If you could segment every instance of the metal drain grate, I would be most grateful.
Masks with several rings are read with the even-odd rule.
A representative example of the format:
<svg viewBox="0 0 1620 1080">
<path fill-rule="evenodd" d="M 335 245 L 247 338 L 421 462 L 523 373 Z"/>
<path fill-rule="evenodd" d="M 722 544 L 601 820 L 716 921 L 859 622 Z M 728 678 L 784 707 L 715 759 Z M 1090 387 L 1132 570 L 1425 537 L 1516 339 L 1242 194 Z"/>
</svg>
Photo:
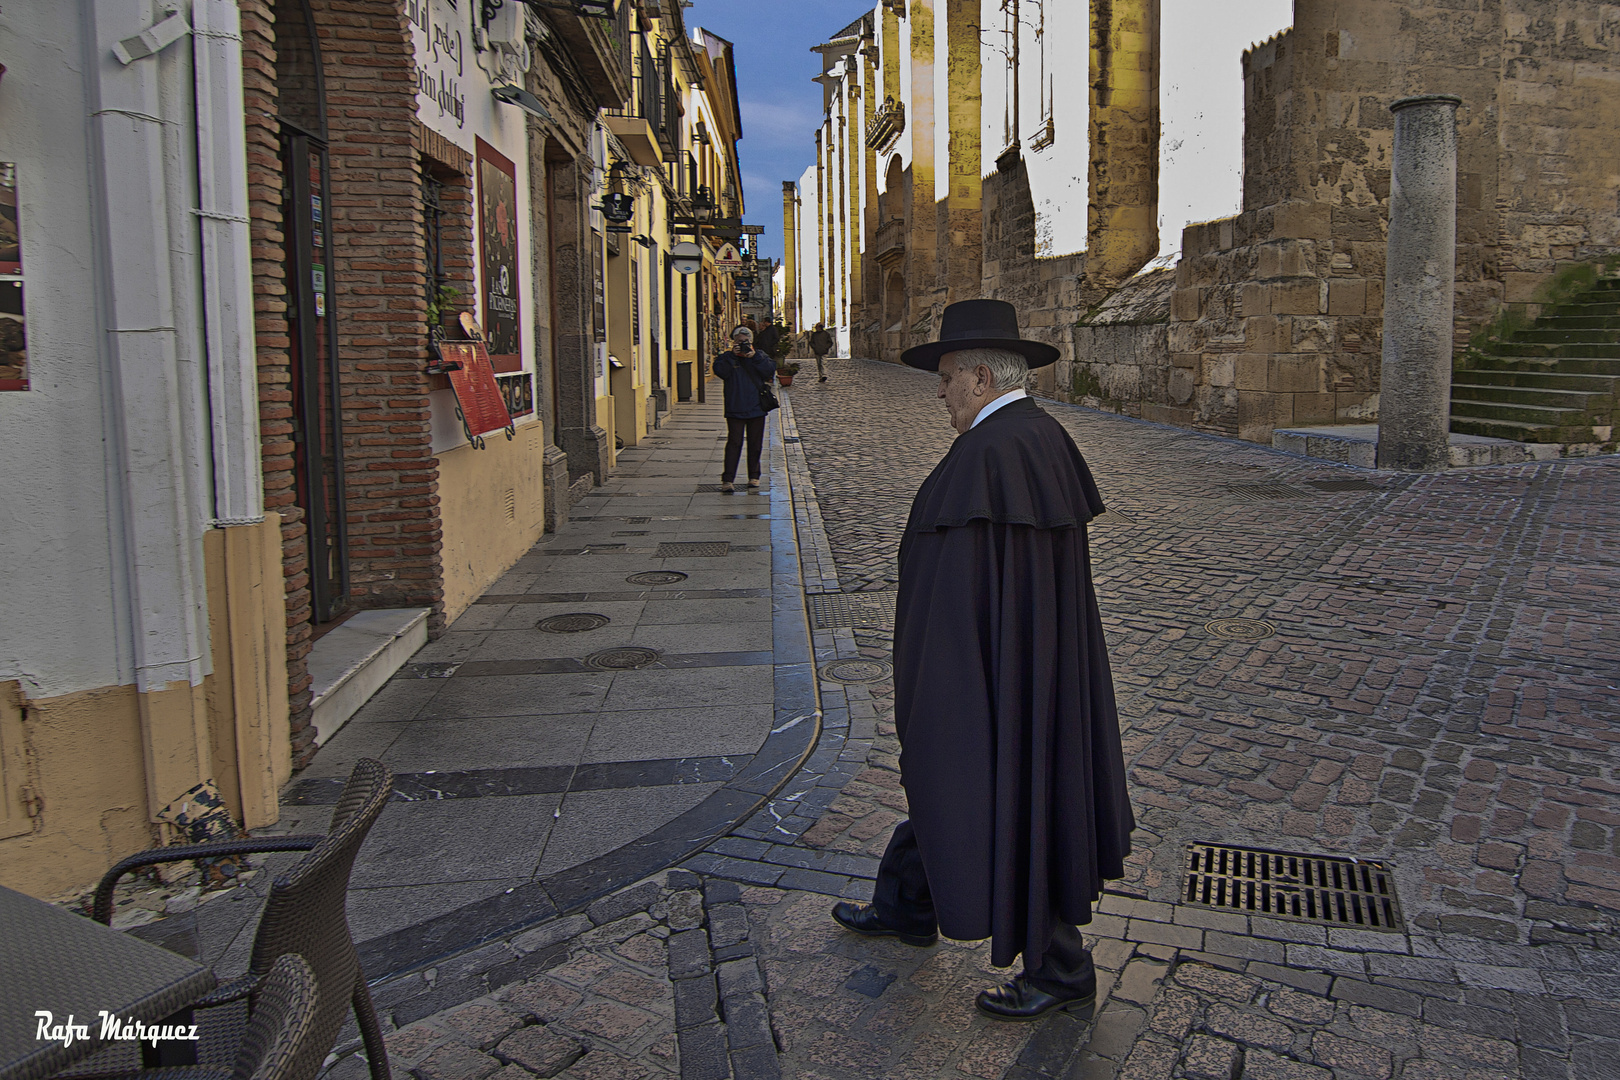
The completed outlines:
<svg viewBox="0 0 1620 1080">
<path fill-rule="evenodd" d="M 647 516 L 638 516 L 634 517 L 626 517 L 622 520 L 628 524 L 645 524 L 650 523 L 651 518 Z"/>
<path fill-rule="evenodd" d="M 695 489 L 699 493 L 718 493 L 722 492 L 722 487 L 718 484 L 702 484 Z"/>
<path fill-rule="evenodd" d="M 818 630 L 840 627 L 892 627 L 895 620 L 895 594 L 892 590 L 867 593 L 818 593 L 809 595 L 812 618 Z"/>
<path fill-rule="evenodd" d="M 619 530 L 610 534 L 617 537 L 622 536 L 644 536 L 649 535 L 649 530 Z"/>
<path fill-rule="evenodd" d="M 550 633 L 573 633 L 588 632 L 609 624 L 611 620 L 606 616 L 595 613 L 568 613 L 548 617 L 541 620 L 535 625 L 537 629 Z"/>
<path fill-rule="evenodd" d="M 1258 641 L 1273 636 L 1276 632 L 1275 626 L 1266 621 L 1240 618 L 1226 618 L 1211 621 L 1205 624 L 1205 629 L 1212 637 L 1244 641 Z"/>
<path fill-rule="evenodd" d="M 584 658 L 583 664 L 596 669 L 618 671 L 642 668 L 657 661 L 660 654 L 653 649 L 634 647 L 622 647 L 602 650 Z"/>
<path fill-rule="evenodd" d="M 685 580 L 689 577 L 686 573 L 675 571 L 648 571 L 630 575 L 625 579 L 627 583 L 648 586 L 653 586 L 674 584 Z"/>
<path fill-rule="evenodd" d="M 1244 484 L 1240 485 L 1223 485 L 1227 494 L 1241 501 L 1253 503 L 1306 497 L 1311 493 L 1286 484 Z"/>
<path fill-rule="evenodd" d="M 1202 843 L 1188 844 L 1184 898 L 1188 903 L 1216 909 L 1324 925 L 1397 933 L 1402 932 L 1402 918 L 1389 865 L 1381 862 Z"/>
<path fill-rule="evenodd" d="M 1305 481 L 1308 485 L 1325 492 L 1380 491 L 1382 487 L 1361 479 L 1346 479 L 1342 480 L 1317 480 Z"/>
<path fill-rule="evenodd" d="M 844 659 L 823 666 L 820 670 L 822 677 L 844 684 L 860 684 L 880 681 L 890 677 L 893 672 L 892 666 L 884 661 L 869 659 Z"/>
<path fill-rule="evenodd" d="M 658 546 L 657 557 L 720 557 L 728 555 L 731 547 L 730 542 L 661 542 Z"/>
</svg>

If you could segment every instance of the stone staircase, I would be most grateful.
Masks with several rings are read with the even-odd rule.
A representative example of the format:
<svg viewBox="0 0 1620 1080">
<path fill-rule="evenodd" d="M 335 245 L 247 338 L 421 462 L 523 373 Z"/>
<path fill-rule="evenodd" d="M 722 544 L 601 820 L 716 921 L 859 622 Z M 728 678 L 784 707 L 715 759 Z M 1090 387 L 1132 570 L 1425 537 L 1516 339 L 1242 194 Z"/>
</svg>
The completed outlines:
<svg viewBox="0 0 1620 1080">
<path fill-rule="evenodd" d="M 1537 321 L 1469 353 L 1452 378 L 1450 431 L 1456 434 L 1504 439 L 1533 444 L 1561 444 L 1568 449 L 1590 453 L 1612 448 L 1614 415 L 1620 408 L 1620 277 L 1603 277 L 1586 290 L 1546 310 Z"/>
</svg>

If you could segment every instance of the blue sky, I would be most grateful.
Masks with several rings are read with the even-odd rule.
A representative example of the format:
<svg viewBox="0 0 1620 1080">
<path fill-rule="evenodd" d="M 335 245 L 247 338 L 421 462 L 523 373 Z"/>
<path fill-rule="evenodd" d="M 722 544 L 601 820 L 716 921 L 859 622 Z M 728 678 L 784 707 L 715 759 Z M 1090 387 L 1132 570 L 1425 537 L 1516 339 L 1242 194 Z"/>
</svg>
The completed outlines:
<svg viewBox="0 0 1620 1080">
<path fill-rule="evenodd" d="M 758 251 L 776 261 L 782 257 L 781 183 L 796 179 L 814 160 L 814 133 L 822 118 L 822 89 L 810 80 L 821 72 L 820 57 L 809 50 L 876 5 L 874 0 L 815 0 L 807 4 L 786 0 L 697 0 L 684 14 L 688 27 L 701 26 L 736 44 L 736 60 L 744 137 L 738 148 L 746 208 L 745 221 L 766 227 Z"/>
</svg>

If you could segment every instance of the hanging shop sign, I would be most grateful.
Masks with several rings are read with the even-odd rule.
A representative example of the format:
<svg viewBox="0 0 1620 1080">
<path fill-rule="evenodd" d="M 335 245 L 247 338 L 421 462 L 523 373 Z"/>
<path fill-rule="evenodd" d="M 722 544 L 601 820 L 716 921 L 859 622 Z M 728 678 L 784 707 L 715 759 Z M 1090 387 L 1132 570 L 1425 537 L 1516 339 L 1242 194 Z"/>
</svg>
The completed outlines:
<svg viewBox="0 0 1620 1080">
<path fill-rule="evenodd" d="M 739 269 L 743 266 L 744 262 L 735 245 L 728 242 L 721 247 L 715 258 L 715 263 L 718 268 L 725 270 L 734 270 Z"/>
<path fill-rule="evenodd" d="M 514 372 L 522 367 L 519 314 L 518 207 L 514 163 L 481 139 L 476 139 L 476 157 L 482 312 L 490 360 L 496 372 Z"/>
<path fill-rule="evenodd" d="M 0 161 L 0 391 L 28 390 L 24 309 L 24 295 L 17 198 L 16 165 Z"/>
<path fill-rule="evenodd" d="M 672 267 L 678 272 L 684 275 L 696 274 L 701 269 L 702 261 L 702 252 L 698 244 L 691 242 L 682 242 L 676 244 L 671 248 L 670 255 Z"/>
</svg>

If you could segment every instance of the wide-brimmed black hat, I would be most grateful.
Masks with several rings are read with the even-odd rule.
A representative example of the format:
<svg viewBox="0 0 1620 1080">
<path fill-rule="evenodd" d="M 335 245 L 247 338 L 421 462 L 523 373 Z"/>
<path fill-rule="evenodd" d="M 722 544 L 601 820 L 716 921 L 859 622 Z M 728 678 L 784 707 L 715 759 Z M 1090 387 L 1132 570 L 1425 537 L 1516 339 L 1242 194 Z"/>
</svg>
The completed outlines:
<svg viewBox="0 0 1620 1080">
<path fill-rule="evenodd" d="M 999 348 L 1016 352 L 1024 356 L 1032 369 L 1046 366 L 1056 361 L 1060 354 L 1055 346 L 1020 338 L 1016 309 L 1005 300 L 977 299 L 950 304 L 943 310 L 939 340 L 907 349 L 901 356 L 902 363 L 927 371 L 937 371 L 940 360 L 946 353 L 977 348 Z"/>
</svg>

